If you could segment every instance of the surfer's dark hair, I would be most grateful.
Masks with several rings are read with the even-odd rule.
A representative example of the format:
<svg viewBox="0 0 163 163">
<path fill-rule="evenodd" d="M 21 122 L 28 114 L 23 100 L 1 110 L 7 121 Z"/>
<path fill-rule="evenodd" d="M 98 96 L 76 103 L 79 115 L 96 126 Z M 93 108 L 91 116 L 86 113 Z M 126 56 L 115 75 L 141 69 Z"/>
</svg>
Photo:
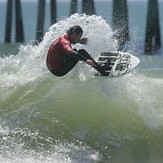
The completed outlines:
<svg viewBox="0 0 163 163">
<path fill-rule="evenodd" d="M 83 32 L 82 28 L 78 25 L 76 25 L 71 27 L 67 30 L 66 34 L 67 32 L 67 35 L 71 35 L 72 33 L 76 33 L 77 35 L 81 33 L 83 33 Z"/>
</svg>

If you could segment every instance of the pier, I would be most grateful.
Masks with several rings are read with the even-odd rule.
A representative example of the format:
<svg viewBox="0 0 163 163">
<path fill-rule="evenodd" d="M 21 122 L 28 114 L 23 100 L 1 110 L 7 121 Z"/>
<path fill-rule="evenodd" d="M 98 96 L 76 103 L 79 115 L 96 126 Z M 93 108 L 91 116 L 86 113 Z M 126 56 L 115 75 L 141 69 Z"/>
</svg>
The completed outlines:
<svg viewBox="0 0 163 163">
<path fill-rule="evenodd" d="M 118 40 L 118 48 L 120 51 L 122 47 L 123 49 L 123 45 L 128 41 L 129 41 L 129 35 L 128 18 L 128 13 L 127 0 L 113 0 L 113 14 L 112 18 L 113 26 L 112 26 L 114 33 L 114 38 Z"/>
<path fill-rule="evenodd" d="M 146 26 L 144 40 L 144 54 L 152 54 L 153 51 L 159 49 L 161 46 L 160 22 L 159 13 L 159 4 L 158 0 L 148 0 L 147 6 L 146 17 Z M 22 12 L 22 0 L 6 0 L 6 15 L 4 16 L 5 20 L 4 43 L 11 43 L 11 38 L 13 34 L 12 28 L 14 24 L 15 19 L 15 43 L 25 43 L 25 37 L 24 33 L 26 29 L 24 25 L 24 20 Z M 114 32 L 113 39 L 118 40 L 118 49 L 121 50 L 126 43 L 130 41 L 129 16 L 130 16 L 128 10 L 129 10 L 128 5 L 128 0 L 112 0 L 112 23 L 111 25 Z M 49 8 L 50 16 L 49 18 L 50 22 L 49 27 L 57 22 L 58 8 L 57 9 L 58 1 L 56 0 L 49 0 L 47 4 L 47 0 L 37 0 L 37 14 L 35 38 L 35 43 L 39 43 L 42 41 L 44 34 L 45 17 L 46 5 L 51 4 L 46 8 Z M 88 15 L 92 15 L 96 14 L 96 11 L 98 7 L 95 0 L 80 0 L 82 1 L 76 0 L 70 0 L 69 14 L 67 17 L 75 13 L 78 13 L 80 7 L 81 13 L 84 13 Z M 14 20 L 13 12 L 16 15 Z M 79 2 L 81 5 L 79 6 Z"/>
<path fill-rule="evenodd" d="M 157 49 L 161 47 L 161 42 L 160 29 L 159 14 L 158 5 L 158 1 L 156 0 L 150 0 L 148 1 L 148 5 L 147 22 L 146 28 L 145 43 L 145 54 L 150 54 L 152 51 Z"/>
</svg>

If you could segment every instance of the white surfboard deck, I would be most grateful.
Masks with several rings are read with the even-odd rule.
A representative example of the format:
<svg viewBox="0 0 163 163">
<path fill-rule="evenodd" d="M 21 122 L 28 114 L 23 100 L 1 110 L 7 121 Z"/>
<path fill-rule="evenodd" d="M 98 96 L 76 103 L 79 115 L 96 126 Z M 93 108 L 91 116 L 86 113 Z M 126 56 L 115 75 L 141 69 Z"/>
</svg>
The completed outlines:
<svg viewBox="0 0 163 163">
<path fill-rule="evenodd" d="M 97 72 L 96 76 L 106 76 L 112 78 L 112 77 L 116 77 L 124 75 L 128 73 L 136 67 L 140 62 L 140 60 L 135 56 L 134 56 L 131 54 L 123 52 L 116 52 L 112 51 L 114 52 L 101 52 L 101 53 L 97 62 L 97 63 L 101 64 L 104 63 L 109 60 L 110 61 L 109 68 L 109 69 L 105 71 L 106 73 L 105 75 L 98 73 Z"/>
</svg>

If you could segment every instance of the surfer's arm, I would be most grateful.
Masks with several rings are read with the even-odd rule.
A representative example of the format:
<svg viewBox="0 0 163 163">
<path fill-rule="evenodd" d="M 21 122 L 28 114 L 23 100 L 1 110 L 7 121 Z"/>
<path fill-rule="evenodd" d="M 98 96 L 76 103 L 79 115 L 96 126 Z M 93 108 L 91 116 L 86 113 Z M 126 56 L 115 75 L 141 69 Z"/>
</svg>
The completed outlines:
<svg viewBox="0 0 163 163">
<path fill-rule="evenodd" d="M 78 43 L 83 44 L 87 44 L 88 42 L 88 38 L 81 38 Z"/>
<path fill-rule="evenodd" d="M 69 51 L 68 55 L 71 56 L 75 57 L 77 60 L 80 60 L 85 62 L 92 67 L 96 67 L 97 66 L 95 62 L 93 60 L 89 59 L 88 59 L 79 53 L 74 50 L 70 50 L 72 51 Z"/>
<path fill-rule="evenodd" d="M 67 55 L 72 56 L 78 60 L 80 60 L 86 62 L 87 58 L 86 58 L 79 53 L 74 50 L 72 50 L 67 53 L 69 54 Z"/>
<path fill-rule="evenodd" d="M 96 63 L 92 60 L 88 59 L 87 58 L 86 63 L 92 67 L 95 67 L 93 68 L 97 67 Z"/>
</svg>

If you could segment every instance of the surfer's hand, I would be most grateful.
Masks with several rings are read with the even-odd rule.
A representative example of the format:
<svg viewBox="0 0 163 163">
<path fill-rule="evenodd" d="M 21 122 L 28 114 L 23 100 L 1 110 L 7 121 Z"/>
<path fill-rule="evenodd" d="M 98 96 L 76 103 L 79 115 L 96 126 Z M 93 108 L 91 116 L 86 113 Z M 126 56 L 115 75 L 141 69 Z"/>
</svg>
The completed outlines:
<svg viewBox="0 0 163 163">
<path fill-rule="evenodd" d="M 88 42 L 88 38 L 81 38 L 79 41 L 80 44 L 87 44 Z"/>
<path fill-rule="evenodd" d="M 97 67 L 96 63 L 92 60 L 87 59 L 86 62 L 86 63 L 92 67 Z"/>
</svg>

